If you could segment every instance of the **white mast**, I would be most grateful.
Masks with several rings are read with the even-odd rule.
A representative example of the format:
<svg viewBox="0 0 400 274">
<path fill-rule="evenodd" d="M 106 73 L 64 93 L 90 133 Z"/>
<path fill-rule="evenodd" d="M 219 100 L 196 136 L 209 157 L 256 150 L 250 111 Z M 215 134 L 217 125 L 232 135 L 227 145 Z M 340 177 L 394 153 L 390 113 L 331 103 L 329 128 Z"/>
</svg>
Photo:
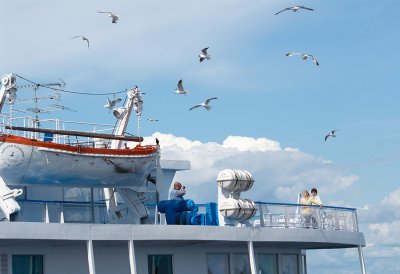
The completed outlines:
<svg viewBox="0 0 400 274">
<path fill-rule="evenodd" d="M 144 193 L 140 193 L 128 188 L 105 188 L 104 193 L 106 201 L 107 210 L 111 215 L 114 221 L 121 219 L 124 217 L 120 210 L 127 207 L 133 216 L 143 222 L 147 222 L 147 217 L 148 213 L 144 203 L 148 199 Z M 127 94 L 128 99 L 124 107 L 121 107 L 113 110 L 113 114 L 118 120 L 118 121 L 114 135 L 119 136 L 124 135 L 126 131 L 131 113 L 133 108 L 135 110 L 137 117 L 139 136 L 140 134 L 140 119 L 143 108 L 143 102 L 140 89 L 137 85 L 134 88 L 129 90 Z M 113 140 L 111 144 L 111 149 L 116 149 L 121 148 L 121 140 Z"/>
<path fill-rule="evenodd" d="M 16 90 L 17 92 L 16 83 L 16 78 L 14 74 L 7 74 L 3 76 L 2 76 L 1 80 L 2 86 L 0 90 L 0 112 L 1 112 L 6 98 L 8 99 L 10 103 L 14 103 L 16 98 Z"/>
<path fill-rule="evenodd" d="M 143 103 L 142 99 L 141 92 L 138 86 L 135 86 L 135 88 L 129 90 L 127 94 L 128 99 L 124 107 L 121 107 L 113 110 L 114 116 L 118 119 L 118 123 L 115 131 L 115 135 L 119 136 L 123 135 L 126 131 L 130 117 L 132 109 L 133 108 L 137 114 L 138 120 L 138 129 L 139 127 L 140 118 L 143 108 Z M 111 148 L 116 149 L 121 147 L 121 140 L 113 140 L 111 144 Z"/>
</svg>

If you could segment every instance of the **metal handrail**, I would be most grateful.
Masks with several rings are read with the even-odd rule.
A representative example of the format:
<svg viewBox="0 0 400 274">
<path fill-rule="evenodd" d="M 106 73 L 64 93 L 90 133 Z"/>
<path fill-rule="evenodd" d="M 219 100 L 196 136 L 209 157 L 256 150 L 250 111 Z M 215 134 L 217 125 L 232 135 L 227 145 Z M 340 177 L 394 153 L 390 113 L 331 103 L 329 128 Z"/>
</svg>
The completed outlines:
<svg viewBox="0 0 400 274">
<path fill-rule="evenodd" d="M 258 213 L 244 226 L 278 228 L 311 228 L 327 230 L 337 230 L 355 232 L 359 232 L 356 209 L 344 207 L 307 205 L 286 203 L 254 202 L 258 207 Z M 85 207 L 89 206 L 95 209 L 101 210 L 105 215 L 106 205 L 106 201 L 72 201 L 52 200 L 54 201 L 42 200 L 18 199 L 16 200 L 21 203 L 31 203 L 42 204 L 44 211 L 48 211 L 48 205 L 53 204 L 60 205 L 60 214 L 64 210 L 64 206 L 80 206 Z M 156 204 L 146 204 L 150 213 L 149 218 L 155 220 L 154 224 L 162 224 L 158 221 L 160 218 Z M 303 208 L 310 208 L 310 216 L 305 216 L 301 212 Z M 204 211 L 206 204 L 197 204 L 199 211 Z M 46 216 L 47 212 L 44 212 L 42 216 Z M 45 222 L 46 218 L 42 220 L 37 220 Z M 106 223 L 105 218 L 103 223 Z"/>
</svg>

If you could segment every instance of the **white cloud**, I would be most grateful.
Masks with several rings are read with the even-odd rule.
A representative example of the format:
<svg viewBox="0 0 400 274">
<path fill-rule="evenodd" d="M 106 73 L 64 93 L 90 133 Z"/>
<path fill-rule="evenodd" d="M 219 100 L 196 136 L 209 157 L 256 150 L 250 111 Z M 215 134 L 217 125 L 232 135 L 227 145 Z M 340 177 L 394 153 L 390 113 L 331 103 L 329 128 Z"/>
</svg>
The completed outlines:
<svg viewBox="0 0 400 274">
<path fill-rule="evenodd" d="M 183 137 L 179 137 L 169 134 L 156 133 L 149 137 L 144 138 L 150 143 L 157 137 L 160 141 L 162 159 L 170 159 L 191 160 L 191 170 L 186 172 L 178 172 L 175 178 L 188 185 L 188 196 L 199 202 L 205 202 L 216 199 L 216 177 L 220 171 L 227 168 L 248 170 L 256 180 L 254 187 L 248 193 L 244 193 L 243 196 L 262 201 L 276 201 L 292 203 L 297 202 L 297 194 L 303 190 L 318 187 L 321 193 L 324 193 L 326 198 L 332 199 L 336 192 L 341 198 L 340 191 L 351 188 L 358 179 L 358 176 L 348 174 L 322 159 L 292 148 L 288 149 L 281 147 L 278 141 L 262 138 L 256 138 L 237 136 L 228 136 L 222 144 L 214 142 L 203 143 L 198 141 L 193 141 Z"/>
<path fill-rule="evenodd" d="M 400 189 L 398 189 L 393 192 L 392 192 L 387 196 L 383 199 L 382 204 L 386 206 L 391 206 L 400 207 Z"/>
<path fill-rule="evenodd" d="M 400 222 L 397 218 L 395 219 L 392 214 L 392 221 L 384 221 L 380 222 L 370 223 L 367 226 L 366 234 L 367 242 L 372 244 L 371 252 L 375 252 L 375 250 L 379 250 L 383 248 L 394 245 L 395 246 L 400 247 L 400 240 L 398 236 L 400 233 Z M 391 219 L 384 216 L 382 216 L 382 219 Z"/>
<path fill-rule="evenodd" d="M 377 204 L 369 204 L 358 210 L 360 229 L 364 233 L 366 241 L 366 247 L 364 248 L 364 252 L 366 259 L 366 263 L 370 262 L 369 267 L 371 273 L 397 273 L 400 269 L 400 268 L 386 263 L 400 255 L 400 240 L 398 236 L 400 233 L 400 205 L 398 201 L 399 197 L 400 189 L 396 189 L 383 198 L 381 202 Z M 392 267 L 389 269 L 385 266 Z"/>
<path fill-rule="evenodd" d="M 233 136 L 229 136 L 224 140 L 223 144 L 223 148 L 235 148 L 240 151 L 263 151 L 261 152 L 270 151 L 279 151 L 281 150 L 279 142 L 271 140 L 264 138 L 259 138 L 257 139 L 249 137 Z"/>
</svg>

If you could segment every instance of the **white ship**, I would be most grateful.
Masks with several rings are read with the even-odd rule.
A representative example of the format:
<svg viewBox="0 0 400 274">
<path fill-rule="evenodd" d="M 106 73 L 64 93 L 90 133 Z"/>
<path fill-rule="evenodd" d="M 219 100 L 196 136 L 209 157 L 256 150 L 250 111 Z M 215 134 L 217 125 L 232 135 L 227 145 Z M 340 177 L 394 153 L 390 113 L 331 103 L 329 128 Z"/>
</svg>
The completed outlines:
<svg viewBox="0 0 400 274">
<path fill-rule="evenodd" d="M 115 110 L 117 124 L 110 133 L 66 129 L 61 121 L 57 120 L 53 129 L 40 127 L 48 122 L 34 117 L 16 117 L 11 114 L 4 117 L 0 139 L 0 237 L 0 273 L 25 274 L 103 273 L 164 274 L 307 274 L 307 249 L 357 248 L 361 273 L 366 273 L 362 250 L 365 245 L 364 234 L 359 231 L 356 209 L 340 207 L 311 207 L 314 221 L 311 227 L 305 222 L 301 212 L 305 205 L 256 202 L 246 197 L 246 193 L 256 182 L 249 171 L 226 169 L 216 175 L 215 190 L 218 194 L 218 201 L 205 204 L 196 204 L 192 200 L 167 201 L 171 183 L 177 171 L 190 169 L 190 162 L 170 159 L 160 159 L 159 145 L 141 146 L 142 137 L 126 136 L 125 132 L 132 109 L 140 119 L 143 101 L 138 87 L 129 90 L 125 106 Z M 7 101 L 11 111 L 16 101 L 17 85 L 15 75 L 10 74 L 3 77 L 0 95 L 0 111 Z M 131 149 L 123 147 L 123 141 L 138 141 L 137 146 Z"/>
</svg>

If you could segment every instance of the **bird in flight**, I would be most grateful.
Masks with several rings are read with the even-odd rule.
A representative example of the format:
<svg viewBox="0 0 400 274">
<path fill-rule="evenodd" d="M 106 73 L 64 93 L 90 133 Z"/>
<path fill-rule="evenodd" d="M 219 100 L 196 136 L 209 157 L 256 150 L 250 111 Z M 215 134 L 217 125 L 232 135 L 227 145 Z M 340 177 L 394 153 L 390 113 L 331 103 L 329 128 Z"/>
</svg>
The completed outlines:
<svg viewBox="0 0 400 274">
<path fill-rule="evenodd" d="M 175 91 L 176 94 L 184 94 L 186 95 L 190 93 L 190 91 L 189 90 L 185 90 L 183 87 L 183 83 L 182 79 L 178 82 L 178 86 L 176 90 Z"/>
<path fill-rule="evenodd" d="M 152 118 L 148 118 L 147 120 L 151 122 L 157 122 L 160 120 Z"/>
<path fill-rule="evenodd" d="M 190 108 L 189 110 L 191 110 L 199 107 L 203 107 L 209 111 L 210 110 L 212 106 L 207 105 L 209 104 L 211 100 L 217 99 L 219 98 L 213 97 L 213 98 L 209 98 L 204 102 L 196 105 Z"/>
<path fill-rule="evenodd" d="M 317 66 L 319 66 L 319 62 L 315 59 L 313 55 L 309 54 L 305 54 L 296 52 L 289 52 L 285 55 L 290 57 L 296 55 L 300 55 L 303 60 L 306 60 L 310 58 Z"/>
<path fill-rule="evenodd" d="M 123 99 L 118 98 L 113 100 L 111 100 L 107 98 L 107 104 L 103 106 L 106 108 L 109 108 L 110 112 L 111 110 L 116 104 L 122 100 Z"/>
<path fill-rule="evenodd" d="M 82 40 L 87 42 L 88 49 L 89 47 L 89 40 L 84 36 L 78 35 L 80 36 L 75 36 L 70 38 L 70 39 L 81 38 L 82 38 Z"/>
<path fill-rule="evenodd" d="M 287 10 L 292 10 L 294 12 L 299 11 L 297 10 L 303 9 L 313 11 L 313 9 L 305 7 L 306 6 L 291 6 L 293 7 L 289 7 L 282 10 L 274 14 L 277 15 L 278 15 L 278 14 Z"/>
<path fill-rule="evenodd" d="M 209 47 L 205 47 L 207 48 L 202 49 L 200 54 L 199 57 L 200 62 L 201 62 L 206 59 L 206 60 L 210 60 L 211 58 L 211 57 L 207 52 L 207 51 Z"/>
<path fill-rule="evenodd" d="M 108 14 L 108 16 L 112 18 L 112 23 L 117 23 L 117 22 L 119 19 L 119 17 L 115 14 L 111 12 L 103 11 L 98 11 L 98 13 L 103 13 Z"/>
<path fill-rule="evenodd" d="M 336 137 L 336 131 L 338 130 L 332 130 L 332 131 L 328 133 L 325 137 L 325 141 L 326 141 L 328 137 L 333 136 L 331 137 Z"/>
</svg>

